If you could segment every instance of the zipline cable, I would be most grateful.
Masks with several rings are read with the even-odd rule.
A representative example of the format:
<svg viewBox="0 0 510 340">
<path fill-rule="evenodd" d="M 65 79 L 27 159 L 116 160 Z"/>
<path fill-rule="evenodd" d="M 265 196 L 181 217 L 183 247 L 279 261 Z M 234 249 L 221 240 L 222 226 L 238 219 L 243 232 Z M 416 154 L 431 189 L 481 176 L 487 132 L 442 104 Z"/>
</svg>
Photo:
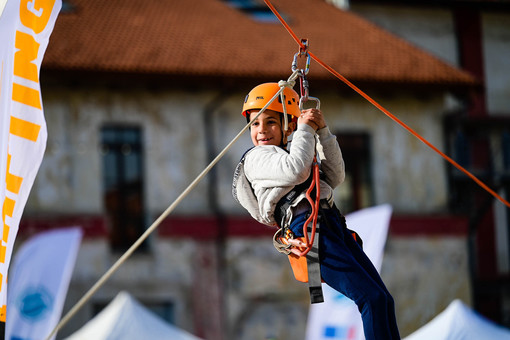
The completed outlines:
<svg viewBox="0 0 510 340">
<path fill-rule="evenodd" d="M 153 223 L 139 238 L 84 295 L 69 311 L 61 320 L 47 337 L 46 340 L 51 339 L 83 306 L 104 284 L 162 222 L 198 184 L 219 161 L 251 125 L 283 91 L 286 85 L 280 84 L 280 89 L 271 99 L 231 141 L 188 186 L 174 201 Z M 312 53 L 308 52 L 312 59 L 363 97 L 381 111 L 439 154 L 458 169 L 467 175 L 479 185 L 507 206 L 510 207 L 510 204 L 471 173 L 441 151 L 383 107 L 340 74 Z M 292 37 L 298 44 L 301 49 L 305 49 L 305 47 L 275 8 L 268 0 L 264 0 L 265 3 L 276 16 Z M 294 71 L 287 81 L 282 83 L 290 84 L 294 82 L 300 71 Z"/>
<path fill-rule="evenodd" d="M 110 268 L 85 294 L 69 311 L 61 320 L 47 337 L 46 340 L 50 340 L 83 306 L 104 284 L 118 269 L 134 252 L 141 244 L 161 223 L 177 206 L 198 184 L 238 140 L 242 135 L 251 125 L 283 91 L 285 87 L 293 87 L 295 80 L 299 74 L 299 70 L 295 70 L 288 79 L 288 81 L 279 81 L 280 89 L 256 115 L 244 127 L 231 141 L 188 186 L 174 201 L 152 224 L 133 244 Z"/>
<path fill-rule="evenodd" d="M 357 87 L 343 76 L 308 50 L 308 54 L 320 65 L 337 78 L 343 82 L 390 118 L 401 126 L 441 156 L 447 161 L 470 178 L 482 188 L 508 207 L 510 207 L 510 203 L 485 184 L 474 175 L 440 150 L 398 118 Z M 285 21 L 278 12 L 275 7 L 271 4 L 269 0 L 263 0 L 266 4 L 299 46 L 301 50 L 305 47 L 291 28 Z"/>
</svg>

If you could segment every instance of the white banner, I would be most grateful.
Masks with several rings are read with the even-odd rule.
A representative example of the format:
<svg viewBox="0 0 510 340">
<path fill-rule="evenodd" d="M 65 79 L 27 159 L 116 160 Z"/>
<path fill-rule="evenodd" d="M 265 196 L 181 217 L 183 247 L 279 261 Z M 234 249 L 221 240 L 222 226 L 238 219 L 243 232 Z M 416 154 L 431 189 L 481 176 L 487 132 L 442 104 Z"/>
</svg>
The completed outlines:
<svg viewBox="0 0 510 340">
<path fill-rule="evenodd" d="M 0 0 L 0 18 L 2 14 L 6 4 L 7 0 Z"/>
<path fill-rule="evenodd" d="M 7 311 L 8 315 L 6 323 L 5 339 L 40 340 L 49 335 L 59 321 L 82 237 L 82 232 L 80 228 L 67 228 L 41 233 L 24 243 L 14 258 L 10 275 L 7 304 Z"/>
<path fill-rule="evenodd" d="M 323 303 L 311 305 L 308 320 L 306 338 L 308 340 L 363 340 L 364 338 L 361 316 L 354 302 L 323 283 L 323 290 L 325 302 Z M 346 216 L 347 224 L 349 228 L 355 230 L 360 236 L 363 241 L 363 250 L 379 272 L 381 268 L 384 248 L 386 241 L 392 210 L 391 205 L 382 205 L 365 209 L 350 214 Z"/>
<path fill-rule="evenodd" d="M 5 321 L 6 309 L 7 274 L 13 246 L 22 214 L 42 159 L 46 145 L 47 133 L 42 104 L 39 80 L 40 66 L 56 19 L 61 7 L 61 0 L 8 0 L 0 17 L 0 184 L 0 201 L 2 208 L 0 254 L 0 321 Z"/>
</svg>

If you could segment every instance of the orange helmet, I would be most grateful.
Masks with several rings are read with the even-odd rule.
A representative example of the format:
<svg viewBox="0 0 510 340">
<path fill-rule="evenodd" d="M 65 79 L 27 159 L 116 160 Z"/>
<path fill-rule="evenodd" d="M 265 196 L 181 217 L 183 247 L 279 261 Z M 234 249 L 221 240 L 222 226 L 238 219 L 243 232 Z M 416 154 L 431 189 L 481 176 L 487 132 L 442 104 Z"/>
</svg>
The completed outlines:
<svg viewBox="0 0 510 340">
<path fill-rule="evenodd" d="M 259 85 L 252 89 L 246 97 L 245 100 L 242 111 L 243 116 L 247 116 L 247 111 L 255 109 L 262 109 L 269 101 L 280 89 L 279 83 L 265 83 Z M 293 89 L 286 87 L 283 91 L 287 113 L 297 118 L 301 113 L 299 107 L 299 96 Z M 267 108 L 267 109 L 282 113 L 284 113 L 280 95 Z"/>
</svg>

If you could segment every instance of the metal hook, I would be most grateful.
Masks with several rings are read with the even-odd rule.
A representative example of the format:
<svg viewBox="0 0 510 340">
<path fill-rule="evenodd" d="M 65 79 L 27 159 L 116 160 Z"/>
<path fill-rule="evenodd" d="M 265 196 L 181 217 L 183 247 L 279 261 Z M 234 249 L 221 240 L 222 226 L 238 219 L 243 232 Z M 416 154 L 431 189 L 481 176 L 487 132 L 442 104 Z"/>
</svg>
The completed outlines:
<svg viewBox="0 0 510 340">
<path fill-rule="evenodd" d="M 310 67 L 311 57 L 308 52 L 308 46 L 309 48 L 308 40 L 306 39 L 302 39 L 301 41 L 302 45 L 300 46 L 299 50 L 294 56 L 291 68 L 294 73 L 298 68 L 298 57 L 304 56 L 306 57 L 306 61 L 305 68 L 299 70 L 301 76 L 308 74 Z"/>
<path fill-rule="evenodd" d="M 301 44 L 299 49 L 300 55 L 307 55 L 308 53 L 309 44 L 307 39 L 301 39 Z"/>
<path fill-rule="evenodd" d="M 320 101 L 319 99 L 315 97 L 310 97 L 310 96 L 306 98 L 302 97 L 301 96 L 299 103 L 299 107 L 300 111 L 303 110 L 303 106 L 304 102 L 311 101 L 315 101 L 316 103 L 316 109 L 320 109 Z"/>
</svg>

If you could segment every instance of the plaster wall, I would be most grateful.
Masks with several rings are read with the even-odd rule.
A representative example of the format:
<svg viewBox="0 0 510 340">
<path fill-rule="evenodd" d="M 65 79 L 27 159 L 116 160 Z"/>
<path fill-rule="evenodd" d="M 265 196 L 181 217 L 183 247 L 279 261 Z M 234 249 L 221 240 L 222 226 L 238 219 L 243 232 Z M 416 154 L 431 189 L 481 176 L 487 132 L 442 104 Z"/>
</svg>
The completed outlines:
<svg viewBox="0 0 510 340">
<path fill-rule="evenodd" d="M 487 96 L 488 109 L 491 114 L 510 116 L 510 79 L 508 75 L 510 72 L 510 14 L 508 13 L 484 13 L 482 16 L 483 26 L 484 62 L 486 78 Z"/>
<path fill-rule="evenodd" d="M 193 307 L 195 302 L 193 288 L 194 270 L 196 263 L 195 251 L 200 245 L 193 240 L 182 240 L 176 241 L 154 243 L 150 253 L 136 253 L 127 260 L 104 285 L 100 288 L 59 333 L 59 338 L 64 338 L 82 327 L 94 314 L 98 312 L 97 308 L 104 307 L 121 291 L 127 291 L 142 303 L 159 305 L 166 303 L 173 305 L 174 322 L 177 326 L 190 332 L 195 332 L 194 316 Z M 64 314 L 77 303 L 83 296 L 106 272 L 118 259 L 121 254 L 111 254 L 107 240 L 95 239 L 85 239 L 81 244 L 64 308 Z"/>
<path fill-rule="evenodd" d="M 349 9 L 381 27 L 451 64 L 459 67 L 459 60 L 452 9 L 438 7 L 430 8 L 416 6 L 408 7 L 404 6 L 374 5 L 361 5 L 353 4 Z M 510 68 L 510 13 L 484 10 L 481 14 L 482 24 L 482 32 L 483 58 L 485 77 L 486 97 L 489 115 L 510 115 L 510 81 L 508 75 Z"/>
<path fill-rule="evenodd" d="M 370 21 L 376 25 L 394 34 L 449 63 L 458 66 L 458 56 L 456 39 L 452 13 L 449 9 L 437 7 L 431 8 L 412 6 L 404 6 L 351 4 L 350 10 Z"/>
<path fill-rule="evenodd" d="M 206 104 L 214 93 L 179 93 L 119 92 L 106 90 L 100 91 L 45 91 L 45 108 L 48 130 L 47 150 L 26 208 L 27 213 L 101 214 L 103 209 L 100 129 L 104 124 L 135 125 L 142 127 L 143 137 L 145 181 L 145 203 L 151 219 L 165 210 L 208 164 L 206 151 L 205 129 L 214 129 L 213 148 L 216 156 L 244 126 L 245 122 L 239 112 L 241 93 L 230 94 L 213 114 L 212 126 L 204 127 L 203 114 Z M 447 197 L 445 166 L 442 158 L 401 127 L 363 99 L 355 97 L 342 97 L 336 93 L 318 93 L 323 103 L 322 108 L 332 132 L 340 134 L 340 144 L 342 132 L 367 132 L 371 135 L 372 171 L 376 204 L 391 203 L 396 212 L 438 212 L 444 209 Z M 443 145 L 441 117 L 446 102 L 440 96 L 420 97 L 403 94 L 375 99 L 401 120 L 441 150 Z M 247 131 L 218 164 L 216 170 L 219 186 L 220 208 L 229 213 L 240 214 L 244 211 L 231 197 L 231 180 L 234 168 L 241 156 L 251 145 Z M 207 199 L 207 176 L 174 211 L 178 214 L 208 214 L 210 208 Z"/>
</svg>

